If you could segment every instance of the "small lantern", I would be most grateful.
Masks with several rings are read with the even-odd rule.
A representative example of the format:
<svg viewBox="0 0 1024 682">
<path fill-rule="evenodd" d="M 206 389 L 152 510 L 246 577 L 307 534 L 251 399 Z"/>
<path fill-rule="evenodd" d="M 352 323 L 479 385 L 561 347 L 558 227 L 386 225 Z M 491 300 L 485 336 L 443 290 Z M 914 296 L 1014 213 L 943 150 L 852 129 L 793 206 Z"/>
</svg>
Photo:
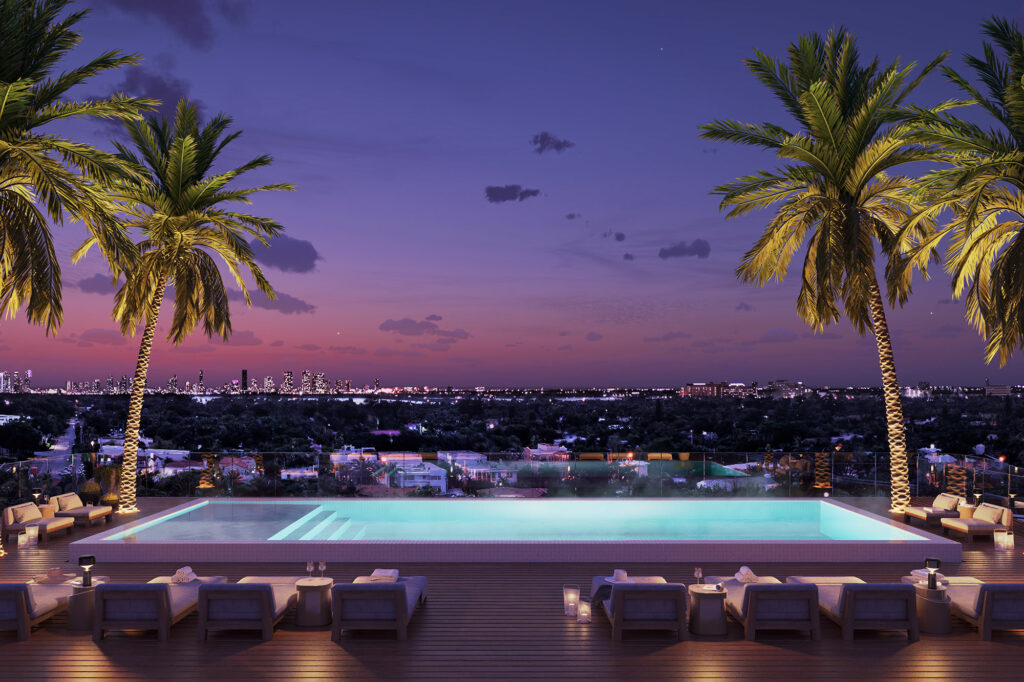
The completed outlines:
<svg viewBox="0 0 1024 682">
<path fill-rule="evenodd" d="M 79 566 L 83 569 L 82 587 L 91 587 L 92 583 L 91 575 L 91 571 L 95 564 L 96 563 L 95 556 L 90 556 L 88 555 L 79 557 L 78 562 Z"/>
<path fill-rule="evenodd" d="M 38 505 L 39 501 L 42 494 L 42 488 L 34 488 L 31 493 L 34 499 L 34 502 Z"/>
<path fill-rule="evenodd" d="M 26 541 L 29 546 L 36 546 L 38 543 L 39 527 L 35 525 L 31 525 L 26 527 Z"/>
<path fill-rule="evenodd" d="M 591 623 L 592 616 L 591 605 L 590 601 L 586 599 L 582 599 L 578 602 L 577 617 L 577 623 L 582 624 L 587 624 Z"/>
<path fill-rule="evenodd" d="M 27 533 L 22 532 L 17 535 L 17 548 L 21 549 L 27 546 L 28 542 Z"/>
<path fill-rule="evenodd" d="M 925 565 L 927 572 L 928 570 L 927 585 L 928 589 L 933 590 L 937 589 L 937 576 L 936 574 L 941 565 L 941 561 L 936 558 L 925 558 Z"/>
<path fill-rule="evenodd" d="M 1015 544 L 1013 531 L 994 532 L 994 542 L 996 550 L 1001 550 L 1010 551 L 1014 550 Z"/>
<path fill-rule="evenodd" d="M 578 606 L 580 598 L 580 587 L 577 585 L 563 585 L 563 600 L 564 616 L 573 617 L 577 616 Z"/>
</svg>

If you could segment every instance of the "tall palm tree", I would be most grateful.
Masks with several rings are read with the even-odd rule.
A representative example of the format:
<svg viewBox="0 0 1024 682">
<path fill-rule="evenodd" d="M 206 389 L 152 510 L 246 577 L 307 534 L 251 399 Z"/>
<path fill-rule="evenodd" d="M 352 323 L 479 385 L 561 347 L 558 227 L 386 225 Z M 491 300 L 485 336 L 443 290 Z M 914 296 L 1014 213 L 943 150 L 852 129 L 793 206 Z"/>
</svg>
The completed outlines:
<svg viewBox="0 0 1024 682">
<path fill-rule="evenodd" d="M 910 501 L 905 432 L 899 389 L 884 302 L 876 273 L 876 247 L 887 259 L 898 255 L 900 228 L 917 209 L 911 198 L 912 180 L 888 172 L 900 164 L 929 158 L 931 148 L 906 140 L 907 125 L 898 122 L 898 108 L 924 77 L 946 57 L 942 54 L 911 80 L 914 65 L 901 66 L 898 60 L 883 68 L 876 60 L 862 67 L 854 38 L 842 28 L 823 36 L 810 33 L 790 45 L 788 63 L 755 50 L 755 57 L 743 60 L 750 71 L 779 99 L 797 126 L 792 130 L 770 123 L 758 125 L 731 120 L 714 121 L 701 127 L 702 138 L 771 149 L 784 165 L 741 178 L 715 188 L 729 219 L 769 208 L 775 211 L 764 231 L 736 269 L 737 278 L 761 286 L 784 279 L 794 256 L 806 241 L 797 306 L 798 315 L 817 332 L 845 315 L 859 334 L 874 333 L 882 377 L 890 457 L 893 512 L 901 512 Z M 886 277 L 889 304 L 904 303 L 910 292 L 910 275 Z M 923 219 L 914 228 L 923 236 L 931 226 Z"/>
<path fill-rule="evenodd" d="M 134 175 L 117 183 L 117 198 L 125 205 L 123 223 L 127 228 L 141 231 L 137 263 L 125 269 L 125 280 L 116 293 L 113 315 L 124 333 L 134 334 L 140 325 L 144 325 L 131 392 L 124 444 L 119 512 L 136 513 L 136 481 L 139 426 L 152 346 L 165 292 L 173 285 L 173 314 L 167 339 L 178 345 L 201 323 L 206 336 L 228 338 L 231 332 L 229 301 L 215 255 L 224 264 L 250 305 L 250 300 L 242 269 L 246 269 L 259 290 L 273 298 L 274 291 L 255 261 L 247 237 L 265 243 L 284 229 L 273 220 L 236 211 L 226 206 L 232 203 L 251 204 L 250 197 L 258 192 L 293 189 L 289 184 L 273 184 L 250 188 L 229 187 L 239 175 L 271 164 L 272 158 L 263 154 L 232 170 L 217 172 L 212 168 L 222 150 L 241 133 L 225 134 L 232 120 L 221 113 L 200 128 L 196 105 L 183 99 L 178 103 L 174 121 L 155 117 L 125 125 L 135 150 L 117 144 L 120 158 L 137 169 Z M 72 256 L 76 260 L 83 257 L 96 240 L 88 239 Z"/>
<path fill-rule="evenodd" d="M 996 17 L 983 23 L 983 33 L 995 43 L 983 42 L 983 57 L 967 56 L 965 62 L 981 83 L 974 84 L 951 68 L 944 68 L 945 76 L 966 95 L 966 100 L 955 104 L 976 104 L 993 118 L 994 127 L 986 128 L 945 111 L 916 110 L 917 140 L 942 146 L 944 166 L 921 179 L 921 195 L 928 204 L 919 216 L 929 219 L 947 210 L 950 220 L 930 238 L 920 242 L 908 262 L 925 270 L 929 251 L 944 237 L 951 236 L 945 255 L 945 267 L 952 275 L 953 296 L 966 299 L 966 318 L 986 340 L 985 359 L 988 363 L 998 355 L 1001 366 L 1024 344 L 1024 240 L 1020 236 L 1024 223 L 1024 35 L 1015 23 Z"/>
<path fill-rule="evenodd" d="M 88 14 L 84 10 L 59 19 L 71 0 L 0 0 L 0 315 L 12 316 L 24 306 L 30 323 L 43 325 L 49 334 L 62 324 L 61 273 L 49 225 L 60 225 L 65 216 L 83 222 L 100 245 L 112 269 L 122 260 L 132 245 L 111 216 L 115 209 L 103 187 L 125 171 L 125 165 L 113 155 L 48 132 L 51 123 L 92 116 L 125 120 L 139 119 L 141 110 L 151 109 L 154 102 L 117 95 L 102 99 L 68 100 L 67 91 L 100 73 L 139 62 L 139 57 L 112 51 L 55 76 L 54 69 L 81 40 L 74 26 Z"/>
</svg>

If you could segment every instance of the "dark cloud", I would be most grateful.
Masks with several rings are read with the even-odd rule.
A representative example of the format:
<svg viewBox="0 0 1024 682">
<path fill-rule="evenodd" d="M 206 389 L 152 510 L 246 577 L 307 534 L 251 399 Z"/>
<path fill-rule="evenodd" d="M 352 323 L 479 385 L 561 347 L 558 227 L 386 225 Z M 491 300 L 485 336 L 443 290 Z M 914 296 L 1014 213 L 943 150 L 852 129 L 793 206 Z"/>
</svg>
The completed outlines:
<svg viewBox="0 0 1024 682">
<path fill-rule="evenodd" d="M 951 298 L 944 298 L 937 301 L 937 303 L 941 305 L 950 305 L 954 303 L 954 300 Z"/>
<path fill-rule="evenodd" d="M 78 281 L 77 285 L 84 293 L 108 295 L 112 294 L 117 290 L 117 286 L 112 283 L 112 279 L 109 275 L 101 274 L 96 274 Z"/>
<path fill-rule="evenodd" d="M 452 339 L 457 339 L 464 340 L 470 338 L 470 334 L 463 329 L 459 328 L 452 330 L 442 330 L 438 329 L 431 332 L 432 334 L 443 337 L 448 337 Z"/>
<path fill-rule="evenodd" d="M 572 346 L 570 345 L 562 345 L 557 348 L 558 351 L 568 351 L 572 350 Z"/>
<path fill-rule="evenodd" d="M 240 0 L 217 0 L 211 3 L 200 0 L 176 0 L 172 2 L 165 0 L 104 0 L 100 3 L 114 7 L 126 13 L 154 20 L 164 25 L 191 47 L 207 48 L 212 45 L 214 38 L 214 17 L 219 16 L 235 26 L 244 22 L 247 12 L 246 4 Z"/>
<path fill-rule="evenodd" d="M 572 212 L 565 215 L 566 220 L 574 220 L 582 217 L 581 213 Z"/>
<path fill-rule="evenodd" d="M 409 336 L 419 336 L 428 333 L 433 333 L 438 327 L 434 322 L 428 321 L 417 321 L 410 318 L 404 318 L 397 320 L 389 318 L 379 325 L 379 330 Z"/>
<path fill-rule="evenodd" d="M 430 321 L 440 321 L 442 320 L 442 316 L 435 314 L 431 314 L 426 317 L 425 320 Z"/>
<path fill-rule="evenodd" d="M 625 241 L 626 237 L 625 233 L 620 232 L 616 232 L 615 234 L 614 232 L 614 237 L 615 241 L 620 242 Z"/>
<path fill-rule="evenodd" d="M 78 338 L 78 345 L 82 347 L 89 347 L 95 344 L 114 346 L 123 346 L 127 344 L 127 339 L 120 332 L 110 329 L 93 328 L 83 331 Z"/>
<path fill-rule="evenodd" d="M 257 240 L 249 242 L 254 254 L 254 258 L 258 263 L 287 272 L 305 273 L 313 270 L 317 262 L 321 257 L 311 242 L 305 240 L 297 239 L 282 234 L 270 240 L 269 246 L 265 246 Z"/>
<path fill-rule="evenodd" d="M 364 355 L 368 353 L 368 349 L 352 346 L 331 346 L 327 349 L 339 354 Z"/>
<path fill-rule="evenodd" d="M 282 340 L 276 340 L 268 345 L 271 347 L 280 347 L 284 345 L 284 341 Z"/>
<path fill-rule="evenodd" d="M 496 186 L 489 186 L 485 187 L 485 195 L 489 203 L 499 203 L 511 201 L 522 201 L 528 198 L 540 195 L 540 190 L 523 188 L 521 185 L 515 184 L 514 185 Z"/>
<path fill-rule="evenodd" d="M 262 340 L 256 337 L 253 331 L 247 330 L 243 330 L 239 331 L 233 332 L 226 343 L 237 346 L 257 346 L 262 344 Z"/>
<path fill-rule="evenodd" d="M 124 76 L 120 82 L 115 86 L 115 90 L 136 97 L 160 100 L 161 104 L 158 108 L 159 114 L 169 119 L 173 119 L 178 101 L 183 98 L 188 98 L 191 87 L 186 81 L 161 73 L 155 72 L 141 66 L 128 67 L 123 72 Z M 115 121 L 106 121 L 116 129 L 120 130 L 122 123 Z M 204 109 L 202 102 L 192 99 L 198 105 L 201 115 Z"/>
<path fill-rule="evenodd" d="M 757 339 L 757 343 L 783 343 L 796 341 L 799 337 L 798 334 L 790 329 L 780 328 L 767 331 Z"/>
<path fill-rule="evenodd" d="M 745 302 L 740 301 L 735 308 L 736 311 L 745 312 L 749 312 L 754 310 L 754 307 L 750 305 Z"/>
<path fill-rule="evenodd" d="M 710 253 L 710 245 L 705 239 L 695 239 L 692 243 L 688 244 L 684 241 L 678 243 L 672 246 L 660 249 L 658 255 L 659 258 L 664 259 L 695 256 L 700 259 L 707 259 Z"/>
<path fill-rule="evenodd" d="M 628 261 L 633 261 L 637 258 L 631 253 L 628 253 L 628 252 L 623 254 L 623 260 Z"/>
<path fill-rule="evenodd" d="M 944 325 L 924 334 L 926 338 L 949 339 L 959 337 L 967 331 L 963 326 L 953 325 Z"/>
<path fill-rule="evenodd" d="M 598 341 L 602 339 L 603 335 L 593 331 L 589 331 L 585 336 L 585 340 L 590 341 Z"/>
<path fill-rule="evenodd" d="M 253 307 L 272 310 L 285 314 L 309 314 L 315 311 L 315 306 L 288 294 L 281 292 L 276 292 L 276 298 L 272 300 L 264 294 L 258 290 L 250 291 L 250 296 Z M 228 299 L 232 301 L 245 301 L 241 290 L 227 289 Z"/>
<path fill-rule="evenodd" d="M 310 343 L 307 343 L 295 346 L 296 349 L 307 351 L 318 351 L 321 347 L 318 345 Z"/>
<path fill-rule="evenodd" d="M 692 337 L 691 333 L 679 331 L 672 331 L 659 336 L 643 338 L 643 341 L 649 343 L 656 343 L 665 342 L 673 340 Z"/>
<path fill-rule="evenodd" d="M 833 332 L 826 332 L 815 333 L 813 332 L 804 332 L 801 338 L 830 340 L 838 340 L 844 338 L 840 334 Z"/>
<path fill-rule="evenodd" d="M 568 140 L 559 138 L 547 132 L 542 132 L 537 134 L 531 139 L 530 144 L 534 146 L 534 151 L 539 154 L 542 154 L 549 151 L 553 151 L 560 153 L 575 146 L 575 143 Z"/>
<path fill-rule="evenodd" d="M 381 347 L 375 351 L 375 355 L 381 357 L 399 357 L 422 358 L 426 357 L 425 353 L 413 350 L 402 350 L 385 347 Z"/>
</svg>

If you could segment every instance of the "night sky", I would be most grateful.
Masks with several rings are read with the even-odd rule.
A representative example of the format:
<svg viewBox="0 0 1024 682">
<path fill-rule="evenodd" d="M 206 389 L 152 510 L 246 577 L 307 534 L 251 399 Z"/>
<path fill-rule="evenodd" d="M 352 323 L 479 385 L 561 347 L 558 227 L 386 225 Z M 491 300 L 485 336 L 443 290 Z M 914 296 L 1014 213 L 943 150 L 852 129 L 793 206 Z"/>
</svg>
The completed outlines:
<svg viewBox="0 0 1024 682">
<path fill-rule="evenodd" d="M 143 65 L 92 81 L 82 96 L 119 89 L 172 102 L 184 94 L 201 101 L 205 113 L 228 112 L 243 132 L 228 161 L 269 153 L 277 162 L 252 182 L 293 182 L 298 190 L 259 198 L 253 210 L 285 224 L 288 236 L 260 259 L 281 298 L 247 310 L 241 302 L 233 307 L 234 338 L 226 345 L 197 335 L 179 349 L 158 338 L 150 371 L 151 386 L 177 373 L 182 384 L 204 368 L 208 383 L 236 377 L 246 367 L 250 377 L 308 368 L 361 384 L 379 376 L 385 385 L 679 385 L 688 381 L 799 379 L 813 384 L 880 383 L 873 338 L 860 339 L 845 320 L 815 338 L 794 312 L 798 278 L 761 290 L 735 281 L 733 270 L 768 218 L 764 215 L 725 222 L 710 191 L 714 185 L 775 164 L 772 155 L 698 140 L 697 125 L 722 117 L 791 123 L 740 62 L 755 46 L 778 56 L 800 33 L 845 24 L 858 36 L 863 57 L 925 62 L 948 48 L 958 69 L 964 52 L 980 52 L 980 22 L 992 13 L 1024 20 L 1021 2 L 705 2 L 384 2 L 193 0 L 93 0 L 76 64 L 111 47 L 144 54 Z M 33 368 L 37 386 L 133 373 L 138 339 L 123 339 L 110 319 L 111 287 L 96 254 L 64 270 L 66 325 L 55 339 L 19 318 L 0 322 L 0 369 Z M 1004 370 L 982 363 L 983 343 L 963 320 L 963 305 L 949 300 L 949 278 L 937 268 L 933 282 L 918 284 L 908 306 L 889 315 L 902 383 L 1024 382 L 1021 357 Z M 95 121 L 59 130 L 105 147 L 117 130 Z M 916 99 L 925 105 L 957 94 L 940 76 L 931 78 Z M 84 237 L 80 224 L 58 229 L 60 251 L 67 255 Z"/>
</svg>

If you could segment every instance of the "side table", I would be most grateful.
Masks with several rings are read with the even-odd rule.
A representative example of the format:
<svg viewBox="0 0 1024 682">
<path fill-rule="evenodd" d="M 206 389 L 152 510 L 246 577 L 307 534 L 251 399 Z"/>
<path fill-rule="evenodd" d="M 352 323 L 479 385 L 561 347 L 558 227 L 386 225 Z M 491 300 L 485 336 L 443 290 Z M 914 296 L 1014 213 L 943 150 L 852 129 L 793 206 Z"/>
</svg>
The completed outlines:
<svg viewBox="0 0 1024 682">
<path fill-rule="evenodd" d="M 334 580 L 326 577 L 308 577 L 297 580 L 298 600 L 295 623 L 301 627 L 313 627 L 327 625 L 331 620 L 331 602 L 330 595 Z"/>
<path fill-rule="evenodd" d="M 710 636 L 725 635 L 727 631 L 725 608 L 726 589 L 716 590 L 713 585 L 690 585 L 688 589 L 689 601 L 689 629 L 693 634 Z"/>
<path fill-rule="evenodd" d="M 927 585 L 915 584 L 917 598 L 916 599 L 918 622 L 920 631 L 929 634 L 948 634 L 951 630 L 951 603 L 945 587 L 940 585 L 936 590 L 928 589 Z"/>
<path fill-rule="evenodd" d="M 965 519 L 973 518 L 976 507 L 975 505 L 965 504 L 960 504 L 957 509 L 959 513 L 959 517 Z"/>
<path fill-rule="evenodd" d="M 98 585 L 108 581 L 110 577 L 102 576 L 93 576 L 91 585 L 87 587 L 83 586 L 80 578 L 66 582 L 73 586 L 73 593 L 68 599 L 68 628 L 73 631 L 91 631 L 93 627 L 94 616 L 95 596 L 94 588 Z"/>
</svg>

